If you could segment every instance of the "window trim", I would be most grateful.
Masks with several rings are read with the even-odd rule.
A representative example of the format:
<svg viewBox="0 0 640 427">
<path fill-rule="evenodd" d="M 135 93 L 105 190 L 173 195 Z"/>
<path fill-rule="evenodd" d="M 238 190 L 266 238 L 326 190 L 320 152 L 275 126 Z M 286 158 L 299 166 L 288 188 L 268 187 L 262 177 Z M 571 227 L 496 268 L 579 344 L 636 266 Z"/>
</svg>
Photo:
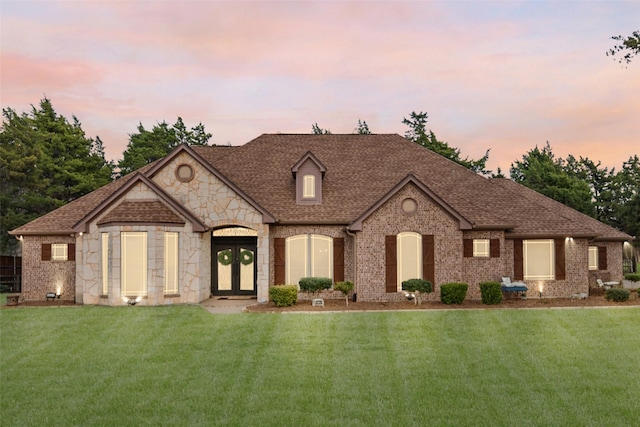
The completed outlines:
<svg viewBox="0 0 640 427">
<path fill-rule="evenodd" d="M 101 235 L 101 257 L 102 287 L 102 295 L 108 295 L 108 289 L 109 253 L 109 233 L 104 231 Z"/>
<path fill-rule="evenodd" d="M 316 267 L 314 249 L 317 244 L 316 240 L 322 240 L 328 243 L 329 254 L 327 256 L 329 264 L 329 275 L 322 274 L 322 277 L 328 277 L 334 280 L 335 272 L 334 247 L 335 243 L 335 239 L 330 236 L 319 234 L 299 234 L 285 238 L 285 283 L 298 285 L 298 281 L 294 282 L 292 275 L 292 269 L 295 265 L 299 270 L 300 264 L 300 259 L 295 260 L 298 262 L 292 262 L 292 255 L 295 256 L 302 256 L 305 275 L 301 277 L 320 277 L 315 273 Z M 299 253 L 293 254 L 290 247 L 292 241 L 304 239 L 304 250 L 301 255 Z"/>
<path fill-rule="evenodd" d="M 523 257 L 523 272 L 524 280 L 556 280 L 556 243 L 554 239 L 527 239 L 522 241 Z M 548 262 L 549 270 L 548 274 L 533 274 L 528 271 L 533 269 L 533 261 L 528 258 L 534 255 L 530 253 L 533 249 L 534 245 L 540 245 L 545 244 L 549 250 L 548 254 Z"/>
<path fill-rule="evenodd" d="M 397 291 L 402 291 L 402 282 L 411 279 L 422 279 L 424 274 L 423 267 L 423 248 L 422 235 L 414 232 L 401 232 L 396 235 L 396 254 L 397 272 L 396 270 L 397 278 Z M 403 270 L 403 257 L 408 257 L 411 256 L 415 257 L 416 265 L 418 273 L 418 277 L 411 275 L 411 277 L 404 277 Z M 407 255 L 403 255 L 403 247 L 402 240 L 409 238 L 413 238 L 416 242 L 416 252 Z"/>
<path fill-rule="evenodd" d="M 51 261 L 66 261 L 69 259 L 68 252 L 68 243 L 51 243 Z"/>
<path fill-rule="evenodd" d="M 164 277 L 163 286 L 164 294 L 177 294 L 179 291 L 179 279 L 178 281 L 179 273 L 179 232 L 164 232 Z"/>
<path fill-rule="evenodd" d="M 316 176 L 312 174 L 304 174 L 303 177 L 303 190 L 302 195 L 303 199 L 316 199 L 316 186 L 315 182 L 316 180 Z"/>
<path fill-rule="evenodd" d="M 147 232 L 137 231 L 131 232 L 121 232 L 121 288 L 122 296 L 126 297 L 137 296 L 146 296 L 148 291 L 147 280 L 148 256 Z M 131 290 L 127 289 L 127 276 L 126 274 L 128 261 L 134 261 L 134 263 L 142 264 L 142 278 L 140 279 L 142 283 L 142 288 L 140 289 Z M 138 258 L 134 260 L 129 260 L 127 254 L 127 238 L 133 238 L 138 237 L 142 238 L 141 251 L 143 253 L 138 254 Z"/>
<path fill-rule="evenodd" d="M 490 239 L 473 239 L 473 257 L 482 258 L 490 258 Z"/>
<path fill-rule="evenodd" d="M 597 246 L 589 246 L 588 249 L 588 267 L 589 271 L 592 271 L 599 270 L 599 247 Z M 594 261 L 593 265 L 592 261 Z"/>
</svg>

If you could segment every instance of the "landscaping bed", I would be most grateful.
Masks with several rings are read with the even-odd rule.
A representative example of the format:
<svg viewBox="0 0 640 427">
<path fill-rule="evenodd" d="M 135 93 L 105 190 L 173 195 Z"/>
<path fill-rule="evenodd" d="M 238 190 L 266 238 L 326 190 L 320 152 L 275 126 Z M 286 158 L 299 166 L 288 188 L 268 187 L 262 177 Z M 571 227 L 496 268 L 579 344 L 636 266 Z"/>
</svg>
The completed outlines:
<svg viewBox="0 0 640 427">
<path fill-rule="evenodd" d="M 557 298 L 529 298 L 525 299 L 517 298 L 507 298 L 498 304 L 492 305 L 483 304 L 480 300 L 466 300 L 461 304 L 445 304 L 440 301 L 424 301 L 417 306 L 413 301 L 399 302 L 350 302 L 347 307 L 344 299 L 324 299 L 324 307 L 316 307 L 312 306 L 311 300 L 300 300 L 292 306 L 286 307 L 277 307 L 271 302 L 264 304 L 255 304 L 247 307 L 245 311 L 254 312 L 291 312 L 356 311 L 408 310 L 461 309 L 495 309 L 548 308 L 573 307 L 640 306 L 640 298 L 637 292 L 632 292 L 628 301 L 622 302 L 607 301 L 603 295 L 590 296 L 585 299 Z"/>
</svg>

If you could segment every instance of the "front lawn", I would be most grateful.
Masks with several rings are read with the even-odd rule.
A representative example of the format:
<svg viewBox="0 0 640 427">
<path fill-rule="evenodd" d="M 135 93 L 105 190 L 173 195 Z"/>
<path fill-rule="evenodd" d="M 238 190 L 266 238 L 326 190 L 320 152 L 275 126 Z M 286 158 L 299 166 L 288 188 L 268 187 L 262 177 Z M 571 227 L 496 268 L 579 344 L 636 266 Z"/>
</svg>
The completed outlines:
<svg viewBox="0 0 640 427">
<path fill-rule="evenodd" d="M 639 308 L 519 310 L 484 310 L 315 314 L 258 314 L 214 315 L 197 306 L 108 308 L 108 307 L 0 308 L 0 421 L 2 425 L 272 425 L 285 426 L 459 425 L 490 426 L 557 425 L 603 426 L 634 425 L 640 417 L 640 370 L 637 363 L 640 352 Z"/>
</svg>

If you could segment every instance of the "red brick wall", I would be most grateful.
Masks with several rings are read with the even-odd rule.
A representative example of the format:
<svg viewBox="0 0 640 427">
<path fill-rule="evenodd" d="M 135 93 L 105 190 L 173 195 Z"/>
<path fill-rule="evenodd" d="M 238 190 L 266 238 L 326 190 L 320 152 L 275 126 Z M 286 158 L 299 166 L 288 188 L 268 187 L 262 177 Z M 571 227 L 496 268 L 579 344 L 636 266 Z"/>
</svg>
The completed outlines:
<svg viewBox="0 0 640 427">
<path fill-rule="evenodd" d="M 414 232 L 424 235 L 434 235 L 435 255 L 435 291 L 426 300 L 439 300 L 439 284 L 461 280 L 462 252 L 462 233 L 459 229 L 458 221 L 451 216 L 420 190 L 410 184 L 402 189 L 363 222 L 362 231 L 357 234 L 358 274 L 356 286 L 359 301 L 400 301 L 405 299 L 402 293 L 385 293 L 385 236 L 406 232 Z M 413 213 L 405 213 L 402 209 L 402 201 L 412 197 L 417 203 L 417 211 Z"/>
<path fill-rule="evenodd" d="M 22 263 L 23 279 L 21 300 L 27 301 L 34 300 L 45 300 L 46 292 L 55 292 L 59 289 L 61 293 L 60 300 L 75 301 L 75 283 L 76 261 L 54 261 L 41 259 L 42 243 L 60 243 L 75 244 L 75 238 L 68 235 L 60 236 L 24 236 L 22 252 L 23 254 Z"/>
</svg>

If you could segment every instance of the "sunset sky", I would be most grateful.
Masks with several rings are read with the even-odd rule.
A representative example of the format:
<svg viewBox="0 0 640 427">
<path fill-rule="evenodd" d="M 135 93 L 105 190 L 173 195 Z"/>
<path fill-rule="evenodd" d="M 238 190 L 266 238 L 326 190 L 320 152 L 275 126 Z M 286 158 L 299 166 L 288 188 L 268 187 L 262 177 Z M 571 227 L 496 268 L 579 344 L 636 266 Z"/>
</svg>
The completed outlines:
<svg viewBox="0 0 640 427">
<path fill-rule="evenodd" d="M 139 122 L 149 130 L 158 122 L 174 123 L 180 115 L 189 128 L 201 122 L 213 136 L 210 143 L 241 145 L 263 133 L 310 133 L 313 122 L 336 133 L 352 133 L 359 119 L 366 121 L 373 133 L 404 133 L 407 128 L 401 121 L 413 111 L 429 112 L 428 126 L 440 139 L 461 150 L 463 156 L 479 158 L 490 148 L 489 169 L 508 171 L 510 164 L 534 147 L 550 142 L 556 157 L 583 156 L 617 169 L 633 154 L 640 154 L 640 56 L 625 68 L 604 53 L 616 43 L 609 37 L 640 29 L 640 1 L 496 2 L 492 1 L 352 2 L 297 1 L 293 2 L 140 1 L 0 1 L 0 99 L 2 107 L 26 113 L 46 95 L 60 115 L 78 118 L 88 137 L 101 137 L 109 159 L 119 160 Z"/>
</svg>

